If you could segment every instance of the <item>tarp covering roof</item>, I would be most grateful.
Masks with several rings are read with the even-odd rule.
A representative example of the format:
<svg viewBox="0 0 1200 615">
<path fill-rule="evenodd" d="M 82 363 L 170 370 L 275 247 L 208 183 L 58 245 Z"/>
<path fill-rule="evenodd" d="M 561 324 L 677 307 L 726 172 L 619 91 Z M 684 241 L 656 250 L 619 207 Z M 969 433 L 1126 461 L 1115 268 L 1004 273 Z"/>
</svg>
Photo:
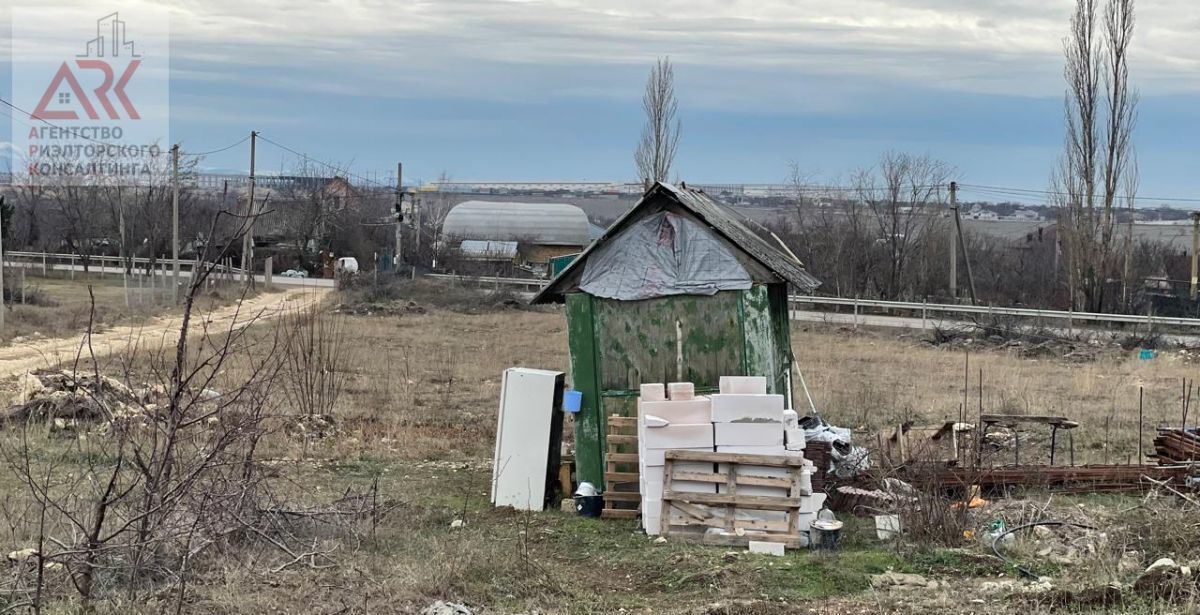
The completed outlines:
<svg viewBox="0 0 1200 615">
<path fill-rule="evenodd" d="M 622 300 L 635 300 L 682 294 L 711 295 L 723 290 L 745 290 L 751 288 L 753 280 L 727 243 L 716 237 L 715 233 L 694 219 L 679 214 L 663 211 L 635 221 L 627 229 L 596 249 L 585 266 L 579 286 L 583 292 L 599 297 Z"/>
<path fill-rule="evenodd" d="M 630 226 L 661 211 L 675 209 L 692 217 L 712 231 L 714 235 L 737 249 L 742 264 L 753 264 L 751 275 L 756 281 L 763 281 L 756 275 L 763 271 L 775 281 L 786 281 L 802 292 L 813 292 L 821 282 L 806 271 L 801 263 L 746 227 L 733 213 L 702 192 L 656 182 L 633 208 L 609 227 L 601 238 L 593 243 L 534 298 L 532 303 L 546 303 L 561 300 L 564 293 L 578 287 L 589 259 L 617 236 L 626 232 Z"/>
</svg>

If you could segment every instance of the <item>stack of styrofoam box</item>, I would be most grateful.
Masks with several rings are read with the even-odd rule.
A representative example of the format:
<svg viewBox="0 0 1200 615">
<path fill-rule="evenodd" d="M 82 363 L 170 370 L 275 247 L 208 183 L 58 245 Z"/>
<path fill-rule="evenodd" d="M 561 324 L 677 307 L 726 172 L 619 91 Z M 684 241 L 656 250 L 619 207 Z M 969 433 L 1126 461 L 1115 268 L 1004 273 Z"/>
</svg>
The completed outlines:
<svg viewBox="0 0 1200 615">
<path fill-rule="evenodd" d="M 781 395 L 766 394 L 766 377 L 721 377 L 720 382 L 720 393 L 711 396 L 716 452 L 723 453 L 803 457 L 804 433 L 799 427 L 796 413 L 785 409 L 785 398 Z M 800 530 L 806 531 L 815 514 L 824 504 L 825 494 L 801 496 L 801 509 Z M 746 485 L 738 488 L 738 495 L 751 495 L 787 497 L 790 492 L 783 488 Z M 767 477 L 786 478 L 790 473 L 784 468 L 742 466 L 740 470 L 748 474 Z M 742 514 L 748 519 L 772 522 L 786 522 L 787 513 L 774 511 L 750 511 Z M 718 492 L 724 487 L 719 484 Z M 721 471 L 729 470 L 722 466 Z"/>
<path fill-rule="evenodd" d="M 666 388 L 661 384 L 641 384 L 638 412 L 639 460 L 643 528 L 650 535 L 657 535 L 660 531 L 665 462 L 665 450 L 691 450 L 713 452 L 713 426 L 711 422 L 711 403 L 708 397 L 694 395 L 693 383 L 670 383 Z M 676 481 L 672 484 L 673 491 L 690 492 L 716 492 L 715 485 L 711 483 Z M 695 468 L 688 468 L 691 464 L 679 463 L 676 468 L 712 472 L 711 464 L 695 464 Z"/>
</svg>

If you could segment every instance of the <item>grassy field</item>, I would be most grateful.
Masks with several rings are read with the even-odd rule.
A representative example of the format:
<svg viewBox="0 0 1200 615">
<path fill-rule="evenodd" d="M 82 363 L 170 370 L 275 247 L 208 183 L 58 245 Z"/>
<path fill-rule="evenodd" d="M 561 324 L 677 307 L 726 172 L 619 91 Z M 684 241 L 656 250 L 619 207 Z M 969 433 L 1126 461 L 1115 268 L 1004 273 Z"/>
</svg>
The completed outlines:
<svg viewBox="0 0 1200 615">
<path fill-rule="evenodd" d="M 93 608 L 108 613 L 413 613 L 437 600 L 465 603 L 477 613 L 885 613 L 1040 612 L 1058 599 L 1026 592 L 1015 571 L 991 557 L 983 544 L 965 539 L 953 548 L 879 543 L 867 521 L 850 518 L 842 551 L 832 554 L 794 552 L 781 559 L 648 539 L 632 521 L 593 521 L 558 511 L 529 514 L 488 507 L 488 493 L 500 373 L 514 365 L 566 370 L 566 322 L 561 310 L 529 311 L 506 309 L 493 298 L 477 298 L 470 310 L 424 289 L 372 316 L 341 316 L 344 385 L 332 414 L 335 428 L 310 438 L 282 428 L 264 439 L 261 453 L 278 471 L 271 481 L 272 495 L 298 510 L 317 510 L 352 493 L 369 493 L 381 503 L 378 515 L 296 531 L 309 545 L 286 552 L 252 536 L 228 541 L 193 562 L 182 601 L 176 599 L 179 581 L 165 576 L 132 593 L 111 579 Z M 1124 461 L 1136 447 L 1137 384 L 1145 385 L 1145 422 L 1178 421 L 1179 381 L 1193 366 L 1178 355 L 1143 362 L 1127 354 L 1079 364 L 991 351 L 971 354 L 970 407 L 977 408 L 977 368 L 983 368 L 983 404 L 988 411 L 1062 413 L 1082 422 L 1076 442 L 1080 461 Z M 819 409 L 827 419 L 866 435 L 904 420 L 933 421 L 957 416 L 962 397 L 963 351 L 931 347 L 919 338 L 809 327 L 794 330 L 795 349 Z M 1200 516 L 1165 498 L 1028 496 L 971 513 L 980 528 L 999 518 L 1014 524 L 1035 515 L 1075 519 L 1103 527 L 1107 537 L 1070 563 L 1048 564 L 1036 540 L 1013 548 L 1061 587 L 1080 588 L 1132 580 L 1148 563 L 1166 555 L 1185 561 L 1200 556 L 1194 537 Z M 0 502 L 5 512 L 4 552 L 29 546 L 34 518 L 27 514 L 29 494 L 10 469 L 0 471 Z M 47 467 L 69 474 L 84 449 L 53 429 L 37 427 L 24 434 Z M 77 612 L 79 603 L 69 581 L 59 574 L 49 581 L 45 612 Z M 110 357 L 101 369 L 149 381 L 157 371 L 147 358 Z M 1194 603 L 1127 598 L 1120 610 L 1131 613 L 1194 609 Z M 18 565 L 0 585 L 0 612 L 24 599 Z M 872 579 L 887 572 L 921 575 L 920 586 L 873 586 Z M 256 325 L 247 355 L 268 355 L 272 325 Z M 0 443 L 10 453 L 22 443 L 10 425 Z M 213 386 L 220 389 L 243 376 L 230 367 Z M 296 558 L 297 549 L 321 554 Z"/>
</svg>

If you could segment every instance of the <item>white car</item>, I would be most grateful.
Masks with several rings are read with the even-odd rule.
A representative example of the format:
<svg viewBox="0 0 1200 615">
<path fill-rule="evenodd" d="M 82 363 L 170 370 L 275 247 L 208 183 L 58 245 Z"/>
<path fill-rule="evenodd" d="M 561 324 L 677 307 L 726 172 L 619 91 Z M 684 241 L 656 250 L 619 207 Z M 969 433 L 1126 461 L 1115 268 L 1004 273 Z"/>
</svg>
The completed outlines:
<svg viewBox="0 0 1200 615">
<path fill-rule="evenodd" d="M 290 269 L 279 274 L 283 277 L 292 278 L 308 278 L 308 272 L 302 269 Z"/>
<path fill-rule="evenodd" d="M 354 257 L 342 257 L 337 259 L 335 266 L 335 272 L 353 274 L 359 272 L 359 265 L 357 259 Z"/>
</svg>

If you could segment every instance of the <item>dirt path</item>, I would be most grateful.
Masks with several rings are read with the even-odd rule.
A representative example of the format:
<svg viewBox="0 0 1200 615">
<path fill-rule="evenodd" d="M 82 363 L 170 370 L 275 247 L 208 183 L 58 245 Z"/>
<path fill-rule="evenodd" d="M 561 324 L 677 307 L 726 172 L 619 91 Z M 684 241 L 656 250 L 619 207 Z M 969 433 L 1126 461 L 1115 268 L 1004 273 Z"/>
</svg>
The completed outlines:
<svg viewBox="0 0 1200 615">
<path fill-rule="evenodd" d="M 288 310 L 315 304 L 328 295 L 329 289 L 304 287 L 288 289 L 279 293 L 263 294 L 245 301 L 206 312 L 194 312 L 191 327 L 195 331 L 200 318 L 207 320 L 208 329 L 218 332 L 228 330 L 230 326 L 243 326 L 257 319 L 271 319 Z M 74 337 L 50 339 L 18 343 L 12 346 L 0 348 L 0 378 L 22 374 L 31 370 L 50 367 L 74 360 L 84 341 L 84 335 Z M 119 353 L 137 345 L 143 346 L 173 344 L 177 339 L 181 319 L 180 315 L 153 318 L 140 324 L 108 328 L 92 336 L 91 346 L 97 357 Z M 88 356 L 88 348 L 83 348 L 83 357 Z"/>
</svg>

